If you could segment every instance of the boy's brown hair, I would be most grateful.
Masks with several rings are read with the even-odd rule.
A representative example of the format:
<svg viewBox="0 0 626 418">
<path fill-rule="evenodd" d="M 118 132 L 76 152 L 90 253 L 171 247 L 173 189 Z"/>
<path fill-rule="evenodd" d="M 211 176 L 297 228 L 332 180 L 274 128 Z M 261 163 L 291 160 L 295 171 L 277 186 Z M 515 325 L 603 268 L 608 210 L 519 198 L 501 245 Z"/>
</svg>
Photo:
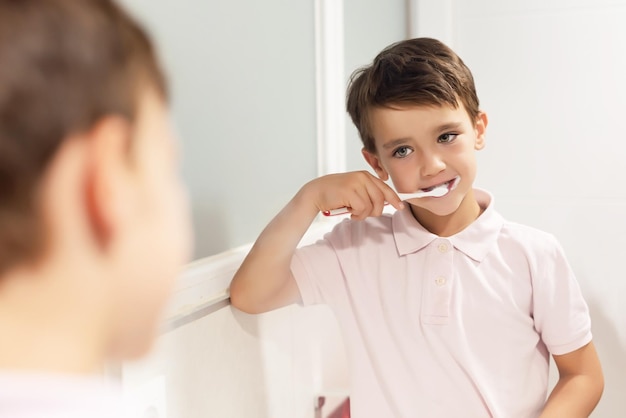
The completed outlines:
<svg viewBox="0 0 626 418">
<path fill-rule="evenodd" d="M 457 54 L 444 44 L 437 40 L 429 38 L 417 38 L 399 42 L 391 45 L 378 54 L 371 65 L 359 69 L 352 74 L 347 93 L 347 110 L 359 132 L 365 149 L 370 152 L 376 153 L 375 143 L 368 117 L 370 109 L 374 107 L 390 107 L 396 105 L 448 105 L 457 108 L 459 99 L 464 106 L 473 122 L 477 120 L 479 113 L 479 104 L 472 74 Z"/>
<path fill-rule="evenodd" d="M 38 209 L 38 186 L 45 171 L 64 139 L 90 129 L 98 120 L 108 115 L 119 115 L 133 122 L 140 98 L 146 88 L 152 88 L 166 99 L 166 85 L 151 43 L 142 28 L 111 0 L 0 0 L 0 276 L 16 265 L 36 258 L 44 248 L 43 224 Z"/>
</svg>

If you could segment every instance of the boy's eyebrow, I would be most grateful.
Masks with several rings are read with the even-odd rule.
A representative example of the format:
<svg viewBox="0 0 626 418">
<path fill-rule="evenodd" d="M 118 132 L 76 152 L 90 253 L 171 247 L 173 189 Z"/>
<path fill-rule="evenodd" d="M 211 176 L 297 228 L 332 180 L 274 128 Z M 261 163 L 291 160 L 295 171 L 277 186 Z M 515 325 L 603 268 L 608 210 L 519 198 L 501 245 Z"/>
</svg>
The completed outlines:
<svg viewBox="0 0 626 418">
<path fill-rule="evenodd" d="M 460 122 L 452 122 L 446 123 L 437 127 L 432 131 L 436 133 L 452 130 L 458 129 L 462 126 L 462 122 L 458 121 Z"/>
<path fill-rule="evenodd" d="M 385 143 L 384 145 L 383 143 L 383 148 L 386 149 L 392 148 L 402 143 L 409 141 L 409 138 L 400 138 Z"/>
<path fill-rule="evenodd" d="M 459 129 L 463 122 L 449 122 L 441 125 L 433 129 L 433 133 L 437 134 L 443 132 L 450 130 L 454 130 Z M 389 141 L 382 145 L 383 149 L 388 149 L 409 141 L 411 139 L 408 137 L 403 137 L 405 138 L 400 138 Z"/>
</svg>

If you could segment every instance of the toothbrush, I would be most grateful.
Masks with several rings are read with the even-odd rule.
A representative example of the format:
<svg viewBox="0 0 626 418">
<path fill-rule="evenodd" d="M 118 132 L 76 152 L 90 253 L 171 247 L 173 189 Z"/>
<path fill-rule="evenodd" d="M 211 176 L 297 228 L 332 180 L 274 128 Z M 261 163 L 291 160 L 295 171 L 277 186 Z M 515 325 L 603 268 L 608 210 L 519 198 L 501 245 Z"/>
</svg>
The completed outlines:
<svg viewBox="0 0 626 418">
<path fill-rule="evenodd" d="M 399 198 L 403 201 L 416 198 L 435 197 L 441 197 L 447 194 L 451 190 L 448 183 L 444 183 L 428 191 L 420 191 L 413 193 L 398 193 Z M 323 211 L 322 214 L 325 216 L 333 216 L 345 214 L 350 213 L 347 207 L 344 207 L 336 209 Z M 385 205 L 389 204 L 385 201 Z"/>
</svg>

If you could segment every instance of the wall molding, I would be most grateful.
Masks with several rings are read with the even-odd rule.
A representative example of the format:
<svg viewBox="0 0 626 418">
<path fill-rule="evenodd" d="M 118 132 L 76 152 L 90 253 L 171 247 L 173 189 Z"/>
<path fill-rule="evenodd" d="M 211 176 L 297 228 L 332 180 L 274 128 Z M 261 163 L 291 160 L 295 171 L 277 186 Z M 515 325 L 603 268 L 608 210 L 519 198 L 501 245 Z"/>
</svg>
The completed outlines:
<svg viewBox="0 0 626 418">
<path fill-rule="evenodd" d="M 186 266 L 177 282 L 176 286 L 165 313 L 165 320 L 160 331 L 166 333 L 209 314 L 229 304 L 228 288 L 235 273 L 251 247 L 250 244 L 195 261 Z"/>
</svg>

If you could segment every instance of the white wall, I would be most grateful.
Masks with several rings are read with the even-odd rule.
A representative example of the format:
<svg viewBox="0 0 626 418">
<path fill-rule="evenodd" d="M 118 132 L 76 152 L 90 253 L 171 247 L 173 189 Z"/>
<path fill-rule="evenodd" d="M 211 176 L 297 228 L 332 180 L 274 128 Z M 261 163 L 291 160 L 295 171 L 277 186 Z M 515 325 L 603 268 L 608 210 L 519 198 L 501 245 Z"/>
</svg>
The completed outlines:
<svg viewBox="0 0 626 418">
<path fill-rule="evenodd" d="M 626 130 L 623 125 L 626 100 L 626 0 L 510 0 L 505 2 L 494 0 L 451 0 L 450 15 L 440 15 L 433 23 L 450 21 L 452 46 L 473 71 L 482 107 L 490 116 L 486 149 L 480 153 L 478 184 L 495 193 L 497 208 L 508 218 L 552 232 L 561 240 L 591 309 L 594 338 L 605 370 L 606 388 L 603 398 L 593 417 L 622 418 L 626 415 L 626 273 L 622 265 L 626 243 L 626 189 L 623 185 L 626 151 Z M 416 29 L 419 35 L 430 35 L 431 28 Z"/>
</svg>

